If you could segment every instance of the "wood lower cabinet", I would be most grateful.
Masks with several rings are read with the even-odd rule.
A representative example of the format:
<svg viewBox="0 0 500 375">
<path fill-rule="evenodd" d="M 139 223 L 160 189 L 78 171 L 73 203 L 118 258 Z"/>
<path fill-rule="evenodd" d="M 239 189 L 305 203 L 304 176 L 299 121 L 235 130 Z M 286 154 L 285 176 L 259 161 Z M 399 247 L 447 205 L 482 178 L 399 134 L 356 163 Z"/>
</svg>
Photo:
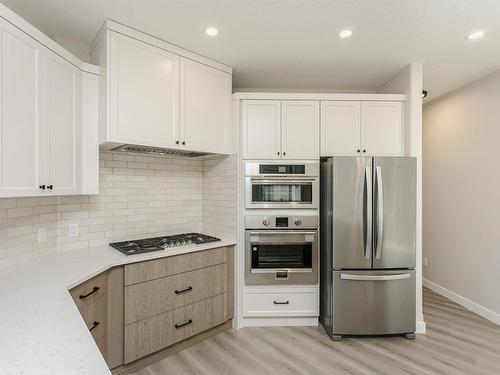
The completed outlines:
<svg viewBox="0 0 500 375">
<path fill-rule="evenodd" d="M 146 282 L 125 287 L 125 324 L 129 324 L 200 300 L 205 299 L 218 294 L 223 293 L 227 290 L 227 268 L 225 263 L 218 265 Z"/>
<path fill-rule="evenodd" d="M 233 247 L 222 247 L 218 248 L 128 265 L 124 267 L 125 282 L 124 299 L 124 364 L 130 363 L 150 354 L 154 353 L 223 323 L 233 317 Z"/>
<path fill-rule="evenodd" d="M 73 288 L 70 293 L 83 318 L 84 321 L 102 354 L 106 360 L 107 314 L 107 296 L 106 273 L 103 273 Z"/>
<path fill-rule="evenodd" d="M 227 320 L 227 294 L 224 293 L 219 295 L 176 309 L 154 317 L 125 326 L 125 348 L 124 357 L 125 363 L 131 362 L 169 346 L 194 335 L 223 323 Z"/>
<path fill-rule="evenodd" d="M 233 315 L 234 299 L 234 261 L 233 246 L 201 251 L 130 264 L 113 268 L 71 289 L 70 293 L 97 345 L 109 367 L 116 374 L 128 373 L 136 370 L 159 356 L 158 360 L 175 351 L 178 345 L 185 347 L 228 328 Z"/>
</svg>

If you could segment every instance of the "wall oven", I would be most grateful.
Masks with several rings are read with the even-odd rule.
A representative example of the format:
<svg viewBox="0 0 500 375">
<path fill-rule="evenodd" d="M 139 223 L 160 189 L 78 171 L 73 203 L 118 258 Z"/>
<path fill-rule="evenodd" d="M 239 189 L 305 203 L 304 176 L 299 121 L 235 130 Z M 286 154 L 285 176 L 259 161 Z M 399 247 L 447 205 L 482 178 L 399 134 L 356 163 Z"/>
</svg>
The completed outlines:
<svg viewBox="0 0 500 375">
<path fill-rule="evenodd" d="M 307 162 L 303 163 L 282 161 L 276 162 L 269 161 L 267 162 L 249 162 L 245 163 L 245 200 L 247 209 L 258 208 L 318 208 L 319 196 L 319 162 Z"/>
<path fill-rule="evenodd" d="M 245 216 L 246 240 L 246 272 L 245 281 L 247 285 L 288 284 L 316 284 L 318 280 L 318 245 L 317 234 L 318 220 L 317 216 L 252 216 Z"/>
</svg>

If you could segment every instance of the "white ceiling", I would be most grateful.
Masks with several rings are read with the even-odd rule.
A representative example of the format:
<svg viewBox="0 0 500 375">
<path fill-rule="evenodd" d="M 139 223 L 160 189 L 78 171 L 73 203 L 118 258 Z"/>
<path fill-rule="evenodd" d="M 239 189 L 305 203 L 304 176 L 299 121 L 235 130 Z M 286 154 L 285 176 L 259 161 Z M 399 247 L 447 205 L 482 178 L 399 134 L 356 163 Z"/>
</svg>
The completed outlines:
<svg viewBox="0 0 500 375">
<path fill-rule="evenodd" d="M 54 38 L 59 37 L 87 47 L 106 17 L 136 28 L 198 53 L 230 65 L 234 68 L 234 89 L 262 89 L 314 91 L 374 90 L 409 63 L 419 61 L 424 62 L 424 86 L 433 98 L 500 68 L 500 0 L 272 0 L 0 0 L 21 16 Z M 465 34 L 476 29 L 485 29 L 486 37 L 479 41 L 468 41 Z M 340 29 L 350 27 L 354 34 L 349 40 L 340 40 L 337 35 Z M 218 27 L 219 35 L 212 39 L 203 32 L 208 25 Z"/>
</svg>

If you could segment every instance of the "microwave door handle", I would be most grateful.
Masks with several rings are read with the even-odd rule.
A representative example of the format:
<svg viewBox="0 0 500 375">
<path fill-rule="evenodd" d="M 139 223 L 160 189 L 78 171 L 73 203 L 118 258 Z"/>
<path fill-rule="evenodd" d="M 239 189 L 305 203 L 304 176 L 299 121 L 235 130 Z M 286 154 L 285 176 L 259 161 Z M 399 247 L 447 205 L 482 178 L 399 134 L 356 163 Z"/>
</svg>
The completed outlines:
<svg viewBox="0 0 500 375">
<path fill-rule="evenodd" d="M 376 200 L 377 198 L 376 205 L 377 210 L 376 214 L 376 218 L 377 238 L 375 250 L 375 258 L 380 259 L 382 255 L 382 241 L 383 237 L 384 217 L 384 200 L 383 189 L 382 170 L 380 166 L 376 166 L 376 185 L 377 191 Z"/>
<path fill-rule="evenodd" d="M 365 172 L 363 208 L 363 225 L 364 255 L 366 259 L 370 259 L 371 252 L 372 236 L 372 189 L 371 166 L 365 167 Z"/>
</svg>

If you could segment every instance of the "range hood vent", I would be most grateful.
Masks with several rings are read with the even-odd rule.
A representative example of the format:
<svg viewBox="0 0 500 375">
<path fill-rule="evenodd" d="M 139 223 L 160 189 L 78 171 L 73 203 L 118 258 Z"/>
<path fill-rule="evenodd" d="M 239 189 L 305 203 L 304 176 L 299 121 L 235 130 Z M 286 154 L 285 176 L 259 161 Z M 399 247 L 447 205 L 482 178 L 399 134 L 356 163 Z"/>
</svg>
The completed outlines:
<svg viewBox="0 0 500 375">
<path fill-rule="evenodd" d="M 146 154 L 158 156 L 174 156 L 193 157 L 197 157 L 209 155 L 208 153 L 196 152 L 186 150 L 172 149 L 156 147 L 149 146 L 129 145 L 123 145 L 110 150 L 113 151 L 128 152 L 133 153 Z"/>
</svg>

